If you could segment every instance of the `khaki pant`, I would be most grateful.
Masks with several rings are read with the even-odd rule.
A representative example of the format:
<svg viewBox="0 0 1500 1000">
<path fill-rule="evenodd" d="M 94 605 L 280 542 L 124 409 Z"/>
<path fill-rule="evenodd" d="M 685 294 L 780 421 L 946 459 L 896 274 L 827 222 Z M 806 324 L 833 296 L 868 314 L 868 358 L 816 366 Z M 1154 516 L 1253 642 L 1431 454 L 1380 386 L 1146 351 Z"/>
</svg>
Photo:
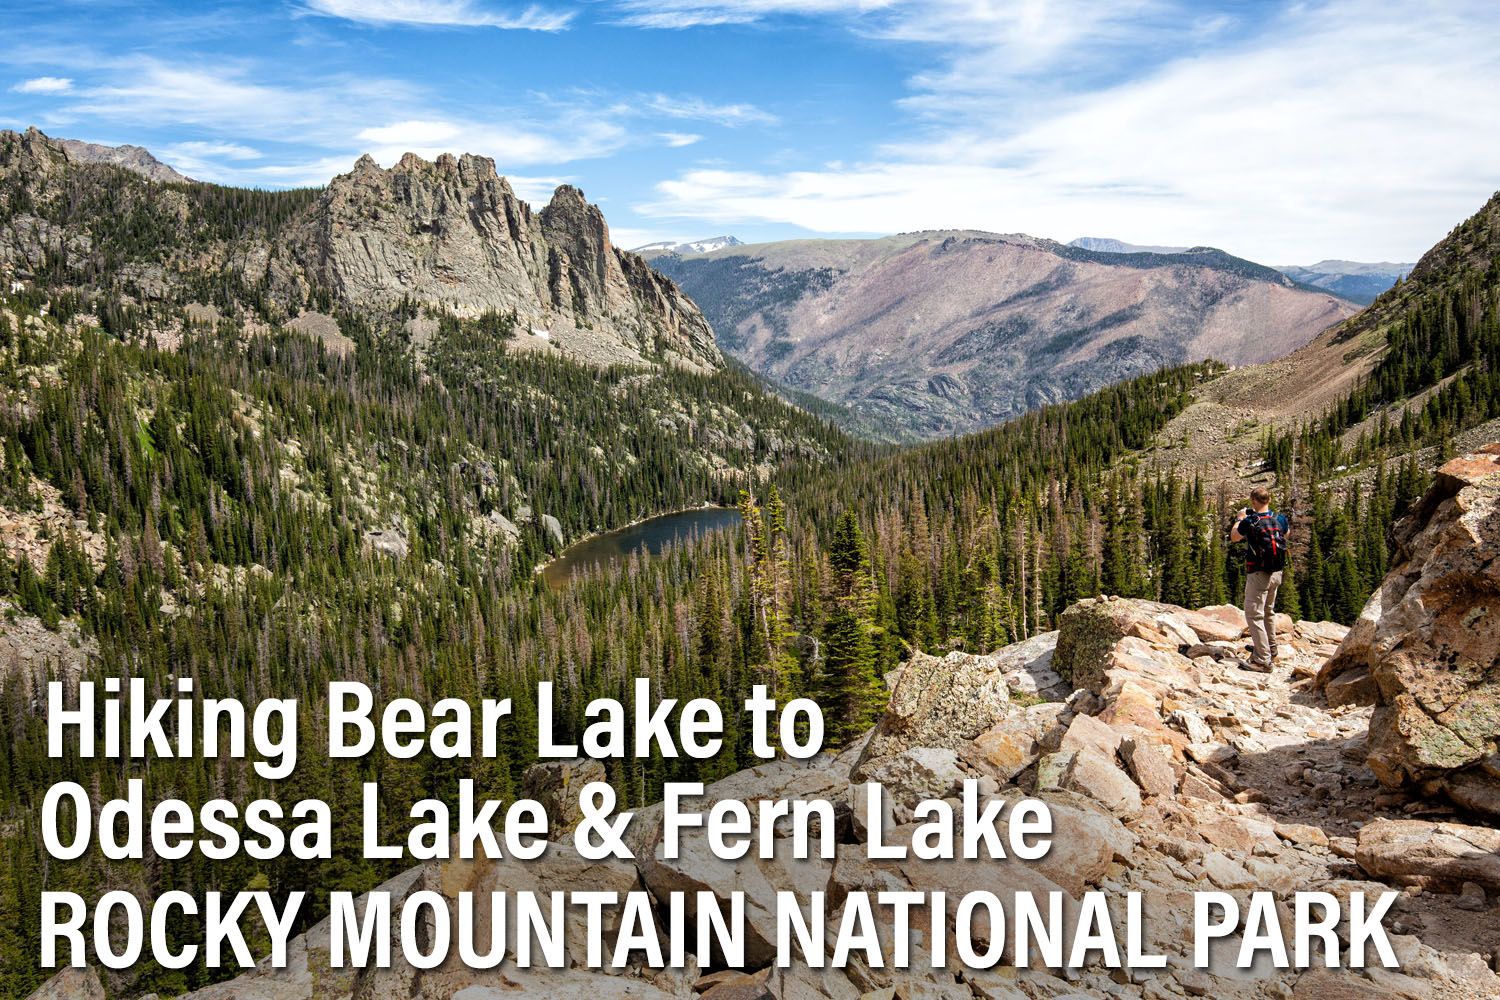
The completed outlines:
<svg viewBox="0 0 1500 1000">
<path fill-rule="evenodd" d="M 1269 664 L 1276 655 L 1276 638 L 1274 620 L 1276 598 L 1283 575 L 1281 571 L 1270 572 L 1263 571 L 1246 574 L 1244 611 L 1253 646 L 1253 662 L 1262 665 Z"/>
</svg>

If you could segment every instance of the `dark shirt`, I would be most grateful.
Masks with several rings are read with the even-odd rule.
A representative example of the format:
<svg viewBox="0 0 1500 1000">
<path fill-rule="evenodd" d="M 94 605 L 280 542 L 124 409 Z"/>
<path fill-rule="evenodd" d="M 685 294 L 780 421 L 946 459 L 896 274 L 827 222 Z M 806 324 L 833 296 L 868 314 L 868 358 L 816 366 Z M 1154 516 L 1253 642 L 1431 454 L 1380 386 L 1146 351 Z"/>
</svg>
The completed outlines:
<svg viewBox="0 0 1500 1000">
<path fill-rule="evenodd" d="M 1249 525 L 1256 519 L 1266 517 L 1274 517 L 1278 522 L 1284 537 L 1289 534 L 1289 521 L 1287 517 L 1272 510 L 1259 513 L 1252 511 L 1236 525 L 1236 530 L 1241 538 L 1249 538 Z M 1263 571 L 1255 561 L 1254 554 L 1247 545 L 1246 554 L 1246 570 L 1251 573 Z"/>
</svg>

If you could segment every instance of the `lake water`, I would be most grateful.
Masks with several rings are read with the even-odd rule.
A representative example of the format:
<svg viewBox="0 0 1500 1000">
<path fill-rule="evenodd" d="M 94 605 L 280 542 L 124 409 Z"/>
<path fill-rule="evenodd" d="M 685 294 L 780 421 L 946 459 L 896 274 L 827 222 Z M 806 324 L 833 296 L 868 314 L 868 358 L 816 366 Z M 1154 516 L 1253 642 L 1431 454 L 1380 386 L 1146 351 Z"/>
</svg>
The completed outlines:
<svg viewBox="0 0 1500 1000">
<path fill-rule="evenodd" d="M 568 547 L 554 560 L 543 566 L 542 573 L 549 587 L 560 590 L 576 576 L 592 568 L 643 550 L 650 555 L 658 554 L 669 544 L 714 531 L 736 526 L 742 521 L 739 511 L 733 508 L 703 507 L 654 517 L 624 528 L 588 537 Z"/>
</svg>

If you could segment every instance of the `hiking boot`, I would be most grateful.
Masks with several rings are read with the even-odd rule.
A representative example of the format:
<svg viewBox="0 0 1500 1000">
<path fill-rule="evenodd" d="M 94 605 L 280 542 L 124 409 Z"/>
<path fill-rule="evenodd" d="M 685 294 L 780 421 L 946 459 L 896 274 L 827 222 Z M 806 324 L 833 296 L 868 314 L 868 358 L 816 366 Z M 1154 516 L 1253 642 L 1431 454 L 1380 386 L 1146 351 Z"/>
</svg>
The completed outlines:
<svg viewBox="0 0 1500 1000">
<path fill-rule="evenodd" d="M 1250 671 L 1264 673 L 1271 673 L 1273 664 L 1269 661 L 1262 662 L 1251 659 L 1247 661 L 1243 660 L 1239 661 L 1240 668 Z"/>
</svg>

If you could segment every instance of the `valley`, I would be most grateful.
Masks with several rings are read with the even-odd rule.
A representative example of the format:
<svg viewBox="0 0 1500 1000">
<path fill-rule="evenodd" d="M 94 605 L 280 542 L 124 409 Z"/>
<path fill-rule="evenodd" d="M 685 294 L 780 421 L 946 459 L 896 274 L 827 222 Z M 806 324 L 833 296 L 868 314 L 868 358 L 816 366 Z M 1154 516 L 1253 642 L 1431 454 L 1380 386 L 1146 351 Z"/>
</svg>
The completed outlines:
<svg viewBox="0 0 1500 1000">
<path fill-rule="evenodd" d="M 398 844 L 415 801 L 511 800 L 541 777 L 530 735 L 545 718 L 557 746 L 577 744 L 595 699 L 631 700 L 639 677 L 662 699 L 707 699 L 728 712 L 760 685 L 822 705 L 833 752 L 811 769 L 846 785 L 895 703 L 887 681 L 940 661 L 1056 655 L 1101 606 L 1137 631 L 1118 638 L 1179 680 L 1139 715 L 1178 768 L 1152 817 L 1120 816 L 1095 801 L 1078 821 L 1138 862 L 1119 878 L 1174 891 L 1209 876 L 1231 885 L 1273 845 L 1292 872 L 1348 883 L 1345 859 L 1242 814 L 1251 784 L 1286 792 L 1289 824 L 1321 823 L 1348 840 L 1350 820 L 1287 774 L 1312 725 L 1325 734 L 1304 771 L 1326 772 L 1362 740 L 1369 719 L 1319 702 L 1310 681 L 1408 550 L 1391 545 L 1391 526 L 1421 507 L 1436 466 L 1500 419 L 1497 206 L 1492 200 L 1366 309 L 1217 251 L 1123 254 L 974 232 L 718 249 L 646 261 L 611 244 L 603 214 L 568 187 L 534 213 L 482 157 L 404 158 L 389 170 L 363 159 L 324 190 L 271 193 L 147 178 L 28 133 L 0 135 L 0 890 L 0 994 L 25 996 L 42 983 L 35 918 L 42 882 L 84 894 L 311 889 L 293 930 L 316 937 L 333 895 L 426 876 L 360 851 L 360 836 Z M 482 761 L 376 751 L 358 760 L 309 759 L 287 781 L 269 782 L 246 761 L 161 760 L 148 770 L 51 758 L 34 699 L 50 678 L 104 680 L 126 672 L 159 699 L 187 674 L 204 697 L 299 697 L 305 738 L 327 724 L 329 681 L 365 683 L 378 703 L 512 703 L 514 720 Z M 264 798 L 286 806 L 314 795 L 353 816 L 367 780 L 389 796 L 372 830 L 335 827 L 326 857 L 53 861 L 40 849 L 31 809 L 61 779 L 112 800 L 140 780 L 143 799 Z M 1299 517 L 1280 608 L 1296 620 L 1294 661 L 1264 682 L 1231 666 L 1240 634 L 1210 619 L 1240 591 L 1244 566 L 1225 533 L 1250 484 L 1269 483 Z M 762 764 L 733 726 L 714 758 L 589 761 L 629 807 L 649 808 L 669 781 L 724 781 Z M 1144 710 L 1078 665 L 1004 673 L 1028 722 Z M 556 582 L 536 567 L 651 516 L 689 508 L 718 527 Z M 101 978 L 113 995 L 238 997 L 226 971 L 141 964 Z M 1041 722 L 1020 769 L 995 778 L 994 794 L 1087 784 L 1076 761 L 1045 771 Z M 1241 867 L 1208 860 L 1218 842 L 1173 858 L 1166 847 L 1202 814 Z M 724 357 L 709 328 L 733 319 L 727 353 L 763 361 L 778 389 Z M 1363 764 L 1338 781 L 1371 817 L 1382 810 Z M 836 405 L 893 439 L 937 438 L 901 447 L 850 436 Z M 394 996 L 381 972 L 338 996 Z M 1167 704 L 1189 694 L 1209 737 Z"/>
</svg>

